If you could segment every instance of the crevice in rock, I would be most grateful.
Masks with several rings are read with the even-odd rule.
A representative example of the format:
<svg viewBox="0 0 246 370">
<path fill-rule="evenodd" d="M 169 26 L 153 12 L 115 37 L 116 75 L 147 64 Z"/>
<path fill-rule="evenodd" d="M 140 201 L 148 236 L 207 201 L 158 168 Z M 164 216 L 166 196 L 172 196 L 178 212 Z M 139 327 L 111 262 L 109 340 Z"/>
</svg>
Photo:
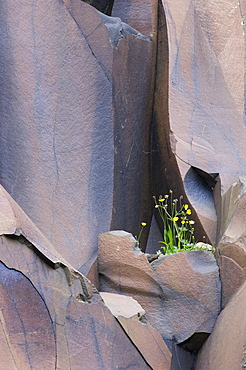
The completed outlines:
<svg viewBox="0 0 246 370">
<path fill-rule="evenodd" d="M 114 0 L 81 0 L 84 2 L 94 7 L 101 12 L 109 16 L 111 15 L 113 6 L 114 4 Z"/>
<path fill-rule="evenodd" d="M 209 337 L 210 333 L 200 332 L 199 333 L 195 333 L 189 338 L 183 342 L 178 344 L 180 346 L 194 355 L 198 355 L 197 354 L 207 339 Z"/>
<path fill-rule="evenodd" d="M 24 245 L 30 249 L 34 251 L 35 254 L 49 266 L 54 269 L 57 269 L 62 266 L 60 262 L 55 263 L 52 261 L 46 256 L 33 244 L 26 238 L 22 235 L 21 234 L 17 235 L 6 235 L 5 233 L 5 237 L 16 241 Z"/>
</svg>

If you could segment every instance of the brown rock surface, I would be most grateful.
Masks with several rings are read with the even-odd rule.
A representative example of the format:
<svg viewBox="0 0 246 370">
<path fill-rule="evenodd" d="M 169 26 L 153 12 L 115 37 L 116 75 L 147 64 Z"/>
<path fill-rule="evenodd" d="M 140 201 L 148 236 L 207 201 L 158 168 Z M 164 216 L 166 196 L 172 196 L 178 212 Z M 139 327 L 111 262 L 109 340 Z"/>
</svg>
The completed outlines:
<svg viewBox="0 0 246 370">
<path fill-rule="evenodd" d="M 140 0 L 115 0 L 112 15 L 116 17 L 121 17 L 122 21 L 128 24 L 132 27 L 137 29 L 144 34 L 148 34 L 156 32 L 157 22 L 157 16 L 158 2 L 153 0 L 142 1 Z"/>
<path fill-rule="evenodd" d="M 155 124 L 157 135 L 157 147 L 159 151 L 160 161 L 154 160 L 155 170 L 155 192 L 157 196 L 170 189 L 174 191 L 176 197 L 182 194 L 187 196 L 197 215 L 197 227 L 199 221 L 213 244 L 216 242 L 217 225 L 217 214 L 219 214 L 218 226 L 220 227 L 230 211 L 227 207 L 226 212 L 221 212 L 219 201 L 221 196 L 225 194 L 231 185 L 240 181 L 240 176 L 245 174 L 245 146 L 244 101 L 244 51 L 245 47 L 244 24 L 244 13 L 241 5 L 238 1 L 214 2 L 205 0 L 199 1 L 184 1 L 181 6 L 178 1 L 167 0 L 162 2 L 166 14 L 159 12 L 163 27 L 159 31 L 158 60 L 155 102 Z M 213 191 L 217 185 L 216 196 L 217 210 L 214 203 Z M 219 173 L 220 183 L 216 185 Z M 199 232 L 201 237 L 203 232 L 202 227 Z"/>
<path fill-rule="evenodd" d="M 230 258 L 224 255 L 219 255 L 218 260 L 220 271 L 220 277 L 222 285 L 222 308 L 224 308 L 231 298 L 236 292 L 246 279 L 246 266 L 241 266 L 236 262 L 235 262 L 234 258 Z M 230 245 L 230 250 L 237 249 Z"/>
<path fill-rule="evenodd" d="M 63 370 L 85 368 L 89 370 L 114 369 L 119 368 L 150 369 L 143 357 L 124 332 L 120 325 L 103 303 L 101 298 L 96 290 L 82 274 L 74 269 L 56 253 L 55 249 L 34 225 L 31 221 L 9 196 L 2 190 L 0 198 L 6 212 L 6 217 L 5 230 L 0 232 L 0 293 L 0 314 L 1 362 L 6 370 L 17 368 L 26 369 L 59 369 Z M 16 224 L 22 227 L 16 228 Z"/>
<path fill-rule="evenodd" d="M 245 198 L 244 183 L 242 179 L 240 182 L 231 186 L 221 200 L 221 207 L 222 211 L 225 215 L 223 222 L 221 224 L 221 233 L 216 253 L 219 265 L 222 284 L 222 306 L 224 307 L 231 297 L 245 280 L 246 276 L 246 253 L 245 238 L 246 234 L 245 229 L 245 205 L 246 207 Z"/>
<path fill-rule="evenodd" d="M 0 182 L 68 262 L 84 273 L 88 272 L 95 258 L 98 233 L 106 231 L 111 227 L 125 228 L 135 234 L 139 233 L 139 223 L 150 215 L 149 144 L 149 126 L 152 114 L 153 75 L 155 62 L 154 43 L 117 19 L 102 15 L 94 8 L 79 0 L 49 1 L 40 0 L 37 7 L 31 0 L 26 1 L 19 6 L 14 0 L 1 5 L 0 19 L 1 41 L 1 53 L 0 78 L 1 85 L 0 102 L 1 106 L 0 115 L 1 124 L 0 137 L 1 156 L 0 169 Z M 127 204 L 134 204 L 127 209 Z"/>
<path fill-rule="evenodd" d="M 1 369 L 38 369 L 41 365 L 43 369 L 55 369 L 56 359 L 56 345 L 53 326 L 49 312 L 42 298 L 30 281 L 26 276 L 16 270 L 7 268 L 4 264 L 0 262 L 0 337 Z"/>
<path fill-rule="evenodd" d="M 214 3 L 206 0 L 198 1 L 186 1 L 181 4 L 167 0 L 159 10 L 157 76 L 155 92 L 154 119 L 155 134 L 153 143 L 155 151 L 153 155 L 154 183 L 155 194 L 160 195 L 172 188 L 176 197 L 183 194 L 191 204 L 196 225 L 197 238 L 207 235 L 211 242 L 218 244 L 217 257 L 221 271 L 222 287 L 222 302 L 223 308 L 245 279 L 245 187 L 245 121 L 244 108 L 245 102 L 244 85 L 245 67 L 244 60 L 245 38 L 245 4 L 238 1 Z"/>
<path fill-rule="evenodd" d="M 145 316 L 145 312 L 138 302 L 131 297 L 107 292 L 100 292 L 101 295 L 106 305 L 117 319 L 131 340 L 139 350 L 142 355 L 151 368 L 157 370 L 170 370 L 171 366 L 171 354 L 164 341 L 158 331 L 151 326 Z"/>
<path fill-rule="evenodd" d="M 151 324 L 159 331 L 163 338 L 171 340 L 174 338 L 179 344 L 198 332 L 211 332 L 220 309 L 220 284 L 218 268 L 216 261 L 212 253 L 203 251 L 185 252 L 160 257 L 150 264 L 145 256 L 135 245 L 135 241 L 131 234 L 121 231 L 113 231 L 99 235 L 99 270 L 100 290 L 104 291 L 130 295 L 138 301 L 144 309 Z"/>
<path fill-rule="evenodd" d="M 229 370 L 244 369 L 246 362 L 245 352 L 246 336 L 246 312 L 245 308 L 246 294 L 246 285 L 244 284 L 221 312 L 218 318 L 213 331 L 200 352 L 198 358 L 195 368 L 197 370 Z"/>
</svg>

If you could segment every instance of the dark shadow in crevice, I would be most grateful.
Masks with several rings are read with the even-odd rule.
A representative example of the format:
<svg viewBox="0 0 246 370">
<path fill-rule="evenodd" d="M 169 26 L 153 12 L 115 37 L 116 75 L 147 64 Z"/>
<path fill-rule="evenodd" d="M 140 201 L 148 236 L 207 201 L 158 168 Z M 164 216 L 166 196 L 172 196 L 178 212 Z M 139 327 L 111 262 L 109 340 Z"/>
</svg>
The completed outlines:
<svg viewBox="0 0 246 370">
<path fill-rule="evenodd" d="M 94 7 L 101 12 L 107 15 L 111 16 L 114 3 L 114 0 L 81 0 L 88 4 Z"/>
</svg>

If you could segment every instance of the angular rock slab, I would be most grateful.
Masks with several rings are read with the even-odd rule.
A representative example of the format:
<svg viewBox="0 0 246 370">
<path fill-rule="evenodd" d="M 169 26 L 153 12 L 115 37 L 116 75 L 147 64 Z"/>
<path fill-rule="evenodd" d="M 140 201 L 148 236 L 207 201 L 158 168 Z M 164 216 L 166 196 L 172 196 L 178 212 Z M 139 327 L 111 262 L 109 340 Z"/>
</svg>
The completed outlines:
<svg viewBox="0 0 246 370">
<path fill-rule="evenodd" d="M 121 368 L 146 369 L 150 368 L 139 351 L 132 343 L 120 325 L 104 304 L 101 298 L 96 290 L 85 277 L 57 254 L 55 249 L 14 201 L 11 205 L 3 189 L 0 198 L 5 199 L 6 220 L 0 223 L 2 228 L 0 238 L 0 310 L 1 362 L 5 369 L 53 369 L 71 370 L 83 367 L 90 370 L 112 369 Z"/>
<path fill-rule="evenodd" d="M 222 252 L 219 249 L 217 252 L 217 258 L 220 270 L 220 275 L 222 286 L 222 308 L 224 308 L 229 301 L 236 292 L 245 281 L 246 279 L 246 265 L 244 264 L 242 265 L 236 262 L 239 259 L 237 258 L 240 254 L 240 251 L 238 247 L 234 245 L 227 245 L 228 248 L 223 248 Z M 222 253 L 227 253 L 225 249 L 228 249 L 232 258 Z M 226 247 L 226 245 L 223 246 Z"/>
<path fill-rule="evenodd" d="M 0 43 L 0 106 L 0 158 L 0 182 L 68 262 L 85 274 L 89 271 L 96 255 L 98 233 L 109 230 L 111 225 L 127 229 L 137 235 L 140 223 L 150 212 L 149 151 L 149 127 L 152 115 L 152 98 L 155 57 L 153 50 L 154 42 L 116 19 L 102 15 L 94 8 L 79 0 L 40 0 L 37 7 L 31 0 L 26 0 L 19 7 L 14 0 L 0 5 L 0 28 L 2 37 Z M 132 203 L 148 205 L 147 210 L 134 207 L 136 214 L 125 206 Z M 139 183 L 131 181 L 133 173 L 140 179 Z M 117 37 L 112 37 L 112 27 Z M 117 217 L 121 208 L 121 220 Z"/>
<path fill-rule="evenodd" d="M 246 215 L 245 211 L 246 201 L 245 181 L 242 177 L 239 182 L 233 184 L 223 196 L 221 200 L 221 209 L 225 216 L 223 221 L 221 224 L 221 232 L 216 252 L 216 256 L 220 269 L 220 273 L 222 284 L 222 307 L 224 307 L 246 278 L 246 252 L 245 241 L 246 233 L 244 225 Z"/>
<path fill-rule="evenodd" d="M 41 365 L 43 369 L 55 369 L 56 363 L 56 345 L 53 324 L 47 308 L 42 298 L 27 277 L 21 273 L 15 270 L 7 268 L 4 264 L 0 262 L 0 337 L 1 368 L 10 369 L 38 369 Z"/>
<path fill-rule="evenodd" d="M 245 368 L 246 362 L 245 350 L 246 340 L 246 312 L 245 308 L 246 294 L 246 287 L 245 283 L 243 285 L 233 297 L 220 314 L 217 320 L 213 331 L 198 355 L 197 362 L 195 368 L 197 370 L 224 370 L 241 369 Z"/>
<path fill-rule="evenodd" d="M 171 360 L 172 356 L 167 346 L 158 331 L 151 326 L 145 316 L 145 312 L 135 299 L 131 297 L 107 292 L 100 292 L 104 302 L 111 312 L 117 319 L 131 340 L 136 346 L 152 369 L 159 370 L 170 370 L 171 366 Z"/>
<path fill-rule="evenodd" d="M 245 164 L 246 160 L 245 141 L 246 134 L 244 108 L 245 103 L 244 90 L 245 65 L 244 61 L 245 41 L 245 13 L 241 11 L 246 7 L 236 0 L 219 2 L 188 0 L 183 2 L 168 0 L 162 1 L 164 12 L 164 28 L 160 38 L 159 49 L 160 57 L 157 64 L 157 87 L 155 97 L 155 120 L 157 140 L 160 156 L 160 162 L 153 161 L 156 166 L 155 172 L 160 183 L 159 188 L 155 184 L 155 192 L 173 190 L 176 196 L 186 195 L 197 215 L 197 226 L 199 221 L 206 234 L 212 243 L 217 242 L 217 221 L 218 221 L 218 235 L 221 222 L 227 216 L 228 209 L 223 213 L 214 205 L 214 191 L 217 182 L 219 188 L 216 194 L 218 203 L 221 197 L 229 188 L 233 184 L 239 180 L 240 175 L 245 176 Z M 168 64 L 163 57 L 168 57 Z M 222 219 L 217 220 L 218 213 Z"/>
<path fill-rule="evenodd" d="M 99 235 L 99 271 L 100 291 L 111 292 L 130 295 L 139 302 L 144 309 L 151 324 L 159 331 L 163 338 L 171 340 L 175 339 L 176 343 L 181 343 L 197 332 L 211 332 L 215 323 L 217 316 L 220 311 L 220 297 L 221 291 L 218 267 L 215 259 L 211 252 L 197 251 L 181 252 L 177 254 L 164 256 L 150 264 L 146 256 L 135 245 L 135 240 L 132 235 L 123 231 L 112 231 Z"/>
</svg>

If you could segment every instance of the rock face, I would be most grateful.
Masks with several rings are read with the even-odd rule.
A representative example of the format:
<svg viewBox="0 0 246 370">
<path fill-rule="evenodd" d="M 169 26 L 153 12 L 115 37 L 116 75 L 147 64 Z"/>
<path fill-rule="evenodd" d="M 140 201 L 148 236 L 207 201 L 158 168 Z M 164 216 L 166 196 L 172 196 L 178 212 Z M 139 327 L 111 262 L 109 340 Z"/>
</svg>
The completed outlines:
<svg viewBox="0 0 246 370">
<path fill-rule="evenodd" d="M 38 369 L 40 365 L 45 369 L 55 369 L 56 359 L 56 346 L 53 325 L 48 311 L 42 298 L 38 292 L 27 277 L 20 272 L 6 267 L 1 261 L 0 264 L 0 278 L 1 284 L 0 297 L 1 317 L 0 321 L 1 353 L 1 367 L 8 369 L 20 368 L 31 369 Z"/>
<path fill-rule="evenodd" d="M 90 370 L 113 369 L 119 368 L 150 369 L 140 351 L 131 341 L 109 310 L 103 303 L 102 299 L 97 291 L 84 276 L 73 268 L 57 254 L 55 249 L 5 191 L 2 189 L 0 199 L 1 204 L 0 209 L 4 211 L 5 219 L 1 213 L 0 247 L 0 310 L 1 366 L 7 369 L 21 368 L 25 369 L 78 369 L 82 367 Z M 142 349 L 145 353 L 148 349 L 142 345 Z"/>
<path fill-rule="evenodd" d="M 216 369 L 221 370 L 244 369 L 246 365 L 245 347 L 246 339 L 246 313 L 245 309 L 246 293 L 246 286 L 245 283 L 243 285 L 222 311 L 219 316 L 212 334 L 208 339 L 198 356 L 197 362 L 195 368 L 197 370 L 212 370 Z"/>
<path fill-rule="evenodd" d="M 207 0 L 178 3 L 168 0 L 162 2 L 164 6 L 159 6 L 157 73 L 154 110 L 153 157 L 152 161 L 155 196 L 172 189 L 176 197 L 184 195 L 191 204 L 199 238 L 203 235 L 214 244 L 218 245 L 216 254 L 221 271 L 222 287 L 222 302 L 223 308 L 245 279 L 245 226 L 244 222 L 245 204 L 245 116 L 244 112 L 245 100 L 244 88 L 245 17 L 245 5 L 237 2 L 213 3 Z M 233 130 L 230 128 L 233 121 Z"/>
<path fill-rule="evenodd" d="M 243 282 L 245 281 L 246 275 L 246 257 L 245 234 L 244 224 L 245 216 L 245 200 L 244 183 L 240 184 L 234 184 L 227 192 L 222 199 L 222 208 L 225 214 L 227 209 L 229 209 L 225 223 L 222 224 L 223 232 L 217 247 L 216 253 L 219 265 L 222 284 L 222 305 L 224 307 Z"/>
<path fill-rule="evenodd" d="M 116 294 L 104 292 L 100 293 L 106 305 L 117 319 L 131 340 L 139 350 L 142 355 L 151 368 L 157 370 L 169 370 L 171 367 L 171 354 L 164 341 L 158 331 L 151 326 L 145 316 L 145 312 L 139 304 L 132 297 Z"/>
<path fill-rule="evenodd" d="M 124 22 L 128 24 L 132 27 L 138 29 L 141 33 L 146 34 L 153 34 L 154 38 L 156 36 L 155 34 L 157 26 L 158 3 L 157 1 L 151 0 L 140 1 L 130 0 L 115 0 L 113 9 L 112 14 L 113 16 L 120 17 Z"/>
<path fill-rule="evenodd" d="M 98 253 L 100 290 L 104 291 L 130 295 L 136 299 L 145 310 L 150 323 L 159 331 L 163 338 L 180 343 L 188 339 L 195 333 L 211 333 L 217 317 L 220 310 L 220 284 L 218 267 L 212 253 L 203 251 L 185 252 L 161 257 L 150 264 L 146 256 L 136 247 L 134 238 L 128 233 L 121 231 L 113 231 L 99 235 L 99 249 Z"/>
<path fill-rule="evenodd" d="M 127 229 L 137 235 L 141 221 L 150 217 L 151 204 L 149 166 L 149 128 L 152 112 L 152 96 L 155 59 L 154 44 L 148 35 L 144 36 L 119 20 L 101 14 L 94 8 L 79 0 L 49 1 L 40 0 L 37 8 L 31 0 L 25 1 L 20 8 L 11 0 L 1 6 L 0 24 L 1 34 L 1 53 L 0 76 L 1 81 L 0 112 L 1 127 L 0 132 L 0 182 L 68 262 L 81 271 L 87 273 L 96 256 L 98 232 L 108 231 L 111 227 Z M 132 204 L 128 208 L 121 204 Z"/>
<path fill-rule="evenodd" d="M 200 1 L 186 1 L 182 3 L 166 0 L 160 10 L 159 16 L 162 21 L 162 31 L 159 35 L 156 91 L 155 98 L 155 108 L 156 146 L 159 150 L 159 161 L 156 155 L 153 162 L 155 177 L 155 196 L 172 189 L 177 197 L 182 194 L 190 201 L 204 230 L 211 242 L 216 243 L 228 226 L 230 209 L 236 199 L 225 207 L 220 201 L 234 183 L 241 183 L 241 195 L 244 190 L 242 178 L 245 174 L 245 154 L 244 88 L 244 9 L 237 1 L 222 3 L 212 3 L 206 0 Z M 234 122 L 232 131 L 230 122 Z"/>
<path fill-rule="evenodd" d="M 241 1 L 179 0 L 45 0 L 7 1 L 0 1 L 0 317 L 1 363 L 3 368 L 48 369 L 136 369 L 191 370 L 195 351 L 197 352 L 208 334 L 213 332 L 200 352 L 196 365 L 197 370 L 232 369 L 246 366 L 245 313 L 246 241 L 245 212 L 246 207 L 245 94 L 245 27 L 246 3 Z M 187 252 L 158 258 L 152 262 L 136 247 L 134 238 L 127 232 L 104 232 L 114 229 L 123 229 L 137 236 L 141 222 L 147 223 L 142 236 L 143 250 L 151 227 L 148 252 L 155 252 L 161 228 L 159 218 L 152 214 L 151 196 L 167 193 L 171 188 L 175 197 L 183 196 L 190 203 L 196 225 L 197 239 L 216 244 L 216 256 L 220 271 L 212 254 L 203 251 Z M 127 316 L 115 297 L 104 302 L 97 289 L 108 292 L 132 295 L 146 311 L 147 320 L 141 310 Z M 222 312 L 214 326 L 220 307 L 220 282 L 222 286 Z M 99 257 L 97 262 L 97 240 L 100 232 Z M 121 315 L 111 313 L 113 304 Z M 193 353 L 187 357 L 186 349 Z"/>
</svg>

